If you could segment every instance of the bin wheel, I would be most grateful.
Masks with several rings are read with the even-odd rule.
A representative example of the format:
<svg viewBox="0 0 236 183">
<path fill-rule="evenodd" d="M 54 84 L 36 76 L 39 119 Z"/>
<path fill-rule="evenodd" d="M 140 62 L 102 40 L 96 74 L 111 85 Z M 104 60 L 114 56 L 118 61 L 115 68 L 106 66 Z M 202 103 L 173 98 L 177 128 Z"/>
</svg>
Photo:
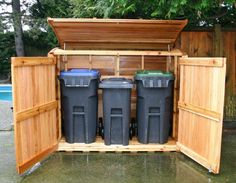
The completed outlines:
<svg viewBox="0 0 236 183">
<path fill-rule="evenodd" d="M 103 121 L 99 119 L 98 125 L 100 125 L 97 127 L 102 128 L 103 126 Z"/>
<path fill-rule="evenodd" d="M 137 129 L 137 125 L 135 119 L 136 118 L 132 118 L 130 125 L 130 130 L 131 128 L 130 135 L 132 135 L 132 137 L 136 135 Z"/>
<path fill-rule="evenodd" d="M 100 135 L 104 141 L 104 128 L 101 129 L 101 134 Z"/>
<path fill-rule="evenodd" d="M 134 132 L 132 128 L 130 128 L 129 131 L 129 138 L 131 141 L 134 135 L 133 132 Z"/>
<path fill-rule="evenodd" d="M 102 131 L 104 127 L 103 125 L 103 121 L 102 118 L 99 118 L 98 123 L 98 135 L 101 136 L 102 136 Z"/>
</svg>

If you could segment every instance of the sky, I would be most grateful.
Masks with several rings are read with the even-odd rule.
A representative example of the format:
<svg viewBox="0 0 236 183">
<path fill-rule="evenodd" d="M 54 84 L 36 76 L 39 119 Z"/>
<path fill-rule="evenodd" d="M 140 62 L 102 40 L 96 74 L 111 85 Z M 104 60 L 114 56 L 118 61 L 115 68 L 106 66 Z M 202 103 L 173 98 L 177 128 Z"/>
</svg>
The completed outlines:
<svg viewBox="0 0 236 183">
<path fill-rule="evenodd" d="M 20 0 L 21 6 L 21 11 L 24 11 L 24 9 L 26 13 L 25 14 L 25 15 L 29 15 L 28 7 L 34 3 L 35 2 L 37 1 L 35 0 Z M 11 5 L 1 4 L 0 7 L 0 13 L 10 13 L 12 12 L 12 8 Z M 12 31 L 13 31 L 13 27 L 11 22 L 9 21 L 5 21 L 5 23 L 8 23 L 9 29 L 7 30 Z M 22 21 L 22 27 L 24 31 L 29 30 L 29 26 L 25 25 L 24 24 Z M 5 0 L 5 2 L 10 3 L 13 1 L 11 0 Z M 28 6 L 25 6 L 25 4 L 28 4 Z M 1 3 L 2 0 L 0 0 Z"/>
</svg>

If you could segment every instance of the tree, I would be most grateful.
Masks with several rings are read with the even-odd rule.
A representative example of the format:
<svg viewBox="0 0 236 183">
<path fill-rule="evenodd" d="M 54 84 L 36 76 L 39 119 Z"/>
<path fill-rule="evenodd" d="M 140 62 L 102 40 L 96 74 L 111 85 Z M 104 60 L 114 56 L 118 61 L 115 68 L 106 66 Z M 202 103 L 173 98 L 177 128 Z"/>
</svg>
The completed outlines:
<svg viewBox="0 0 236 183">
<path fill-rule="evenodd" d="M 49 49 L 51 49 L 58 45 L 57 39 L 56 38 L 50 26 L 48 25 L 47 20 L 48 17 L 63 18 L 72 17 L 71 5 L 68 0 L 37 0 L 29 9 L 30 15 L 28 19 L 24 22 L 30 27 L 30 29 L 27 34 L 30 37 L 35 41 L 36 41 L 40 44 L 41 43 Z"/>
<path fill-rule="evenodd" d="M 15 52 L 14 43 L 14 37 L 13 33 L 9 32 L 5 33 L 0 33 L 0 67 L 0 79 L 9 79 L 10 63 L 9 61 L 12 56 L 14 56 Z"/>
<path fill-rule="evenodd" d="M 15 45 L 16 52 L 17 56 L 24 56 L 24 52 L 23 33 L 22 29 L 21 16 L 22 16 L 20 0 L 0 0 L 0 7 L 1 11 L 0 18 L 1 22 L 0 27 L 1 32 L 4 33 L 11 32 L 12 28 L 14 29 Z"/>
<path fill-rule="evenodd" d="M 12 11 L 13 23 L 14 31 L 15 43 L 16 55 L 19 56 L 23 56 L 25 55 L 24 51 L 23 34 L 21 19 L 21 9 L 20 0 L 12 0 Z"/>
<path fill-rule="evenodd" d="M 207 27 L 212 26 L 217 23 L 225 27 L 236 27 L 236 4 L 235 0 L 199 0 L 201 1 L 193 0 L 147 0 L 142 1 L 138 0 L 75 0 L 71 0 L 72 6 L 73 15 L 76 17 L 87 17 L 110 18 L 135 18 L 158 19 L 188 19 L 189 21 L 188 27 Z"/>
</svg>

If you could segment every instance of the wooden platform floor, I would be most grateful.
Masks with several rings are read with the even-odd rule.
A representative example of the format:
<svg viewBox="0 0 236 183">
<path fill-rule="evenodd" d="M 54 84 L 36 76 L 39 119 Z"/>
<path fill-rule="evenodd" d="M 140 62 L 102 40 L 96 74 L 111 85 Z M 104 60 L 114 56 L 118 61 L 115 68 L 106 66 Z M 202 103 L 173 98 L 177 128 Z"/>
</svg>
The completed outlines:
<svg viewBox="0 0 236 183">
<path fill-rule="evenodd" d="M 128 146 L 118 145 L 113 145 L 107 146 L 104 144 L 104 140 L 100 137 L 97 137 L 96 142 L 94 143 L 89 144 L 81 143 L 76 143 L 72 144 L 65 142 L 65 138 L 62 138 L 58 146 L 58 151 L 66 151 L 73 152 L 71 151 L 90 152 L 148 152 L 167 151 L 177 151 L 176 141 L 170 138 L 168 142 L 165 144 L 142 144 L 138 142 L 136 138 L 134 138 L 130 141 Z"/>
</svg>

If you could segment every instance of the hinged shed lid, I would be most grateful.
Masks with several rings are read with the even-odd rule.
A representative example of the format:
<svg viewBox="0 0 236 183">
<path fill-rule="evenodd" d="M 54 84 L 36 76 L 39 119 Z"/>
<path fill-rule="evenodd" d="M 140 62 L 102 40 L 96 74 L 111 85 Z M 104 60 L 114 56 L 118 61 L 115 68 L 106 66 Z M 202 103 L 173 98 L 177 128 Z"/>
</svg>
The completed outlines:
<svg viewBox="0 0 236 183">
<path fill-rule="evenodd" d="M 48 18 L 48 22 L 53 29 L 60 44 L 60 48 L 73 49 L 139 49 L 166 50 L 168 49 L 168 45 L 173 46 L 179 34 L 185 26 L 187 24 L 187 20 L 154 20 L 132 19 L 86 19 L 64 18 Z"/>
</svg>

